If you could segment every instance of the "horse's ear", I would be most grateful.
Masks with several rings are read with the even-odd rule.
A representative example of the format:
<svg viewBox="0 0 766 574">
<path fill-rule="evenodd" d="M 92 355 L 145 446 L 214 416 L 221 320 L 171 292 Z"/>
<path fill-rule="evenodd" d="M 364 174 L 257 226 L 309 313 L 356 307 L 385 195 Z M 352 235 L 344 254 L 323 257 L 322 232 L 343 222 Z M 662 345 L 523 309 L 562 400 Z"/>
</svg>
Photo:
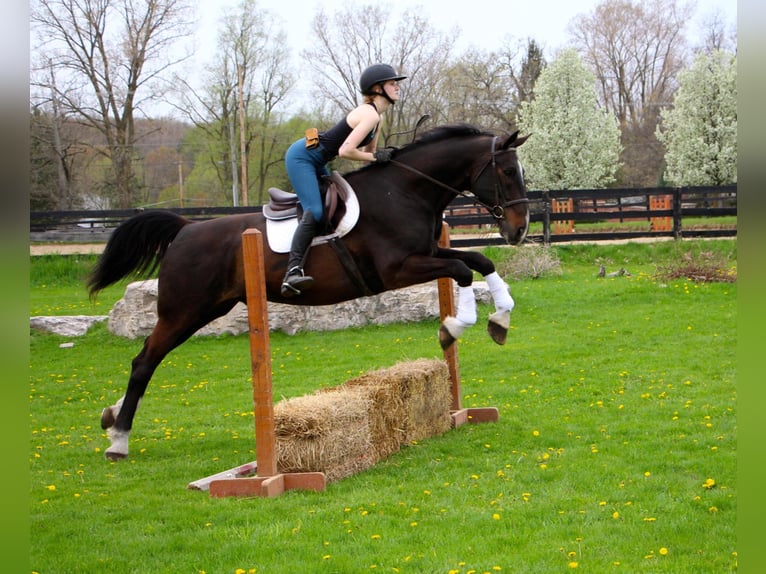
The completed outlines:
<svg viewBox="0 0 766 574">
<path fill-rule="evenodd" d="M 508 149 L 512 147 L 516 148 L 520 146 L 528 139 L 531 134 L 518 138 L 519 131 L 517 130 L 508 136 L 499 148 L 504 149 Z"/>
</svg>

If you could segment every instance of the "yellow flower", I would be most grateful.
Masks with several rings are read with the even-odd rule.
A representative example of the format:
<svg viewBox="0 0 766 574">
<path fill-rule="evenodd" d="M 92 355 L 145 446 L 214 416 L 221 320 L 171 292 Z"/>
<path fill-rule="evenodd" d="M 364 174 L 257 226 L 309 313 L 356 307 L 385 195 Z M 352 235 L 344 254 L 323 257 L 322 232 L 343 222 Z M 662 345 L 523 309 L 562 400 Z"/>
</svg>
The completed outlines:
<svg viewBox="0 0 766 574">
<path fill-rule="evenodd" d="M 570 563 L 569 561 L 568 567 L 571 569 L 575 569 L 579 567 L 579 564 L 575 561 L 571 561 Z"/>
<path fill-rule="evenodd" d="M 660 555 L 664 556 L 668 554 L 668 549 L 664 547 L 661 547 L 659 551 Z"/>
<path fill-rule="evenodd" d="M 493 519 L 496 520 L 500 520 L 501 517 L 500 516 L 498 513 L 494 513 L 492 516 Z"/>
<path fill-rule="evenodd" d="M 716 484 L 715 480 L 712 478 L 708 478 L 702 485 L 703 488 L 708 489 L 712 489 Z"/>
</svg>

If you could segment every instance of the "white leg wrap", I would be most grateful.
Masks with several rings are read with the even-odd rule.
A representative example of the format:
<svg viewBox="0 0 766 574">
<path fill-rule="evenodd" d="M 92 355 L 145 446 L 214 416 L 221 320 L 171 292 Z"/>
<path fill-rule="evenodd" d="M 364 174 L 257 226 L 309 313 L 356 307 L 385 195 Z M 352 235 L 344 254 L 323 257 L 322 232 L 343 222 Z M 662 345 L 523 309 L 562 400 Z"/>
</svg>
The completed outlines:
<svg viewBox="0 0 766 574">
<path fill-rule="evenodd" d="M 477 321 L 477 314 L 475 297 L 472 286 L 466 287 L 458 287 L 458 306 L 456 319 L 463 323 L 465 326 L 474 325 Z"/>
<path fill-rule="evenodd" d="M 456 340 L 460 338 L 468 325 L 458 319 L 454 317 L 449 316 L 443 321 L 443 325 L 454 339 Z"/>
<path fill-rule="evenodd" d="M 484 277 L 490 290 L 497 311 L 505 311 L 510 312 L 513 308 L 515 303 L 510 293 L 509 287 L 496 271 Z"/>
<path fill-rule="evenodd" d="M 115 453 L 127 456 L 128 454 L 129 432 L 123 431 L 118 431 L 111 428 L 106 431 L 111 441 L 111 445 L 107 450 L 107 452 Z"/>
</svg>

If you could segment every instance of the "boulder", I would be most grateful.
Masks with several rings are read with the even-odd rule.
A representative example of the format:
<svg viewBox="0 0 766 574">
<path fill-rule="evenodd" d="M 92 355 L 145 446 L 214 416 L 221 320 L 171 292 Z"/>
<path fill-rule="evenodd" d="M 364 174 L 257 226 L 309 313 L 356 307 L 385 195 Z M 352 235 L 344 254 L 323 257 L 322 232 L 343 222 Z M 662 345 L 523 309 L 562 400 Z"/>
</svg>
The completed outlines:
<svg viewBox="0 0 766 574">
<path fill-rule="evenodd" d="M 75 316 L 36 316 L 30 318 L 30 328 L 65 336 L 82 336 L 87 332 L 90 327 L 99 322 L 107 320 L 109 316 L 94 316 L 79 315 Z"/>
<path fill-rule="evenodd" d="M 291 335 L 301 331 L 315 331 L 338 330 L 350 327 L 397 322 L 419 321 L 439 317 L 439 307 L 437 281 L 327 306 L 303 306 L 268 302 L 270 331 L 281 331 Z M 108 329 L 114 334 L 130 338 L 144 337 L 150 333 L 156 322 L 157 279 L 129 283 L 126 289 L 124 297 L 115 304 L 108 316 Z M 198 331 L 196 335 L 244 334 L 249 331 L 246 305 L 238 303 L 228 314 L 212 322 Z M 491 297 L 485 282 L 474 282 L 474 291 L 479 302 L 488 303 Z"/>
</svg>

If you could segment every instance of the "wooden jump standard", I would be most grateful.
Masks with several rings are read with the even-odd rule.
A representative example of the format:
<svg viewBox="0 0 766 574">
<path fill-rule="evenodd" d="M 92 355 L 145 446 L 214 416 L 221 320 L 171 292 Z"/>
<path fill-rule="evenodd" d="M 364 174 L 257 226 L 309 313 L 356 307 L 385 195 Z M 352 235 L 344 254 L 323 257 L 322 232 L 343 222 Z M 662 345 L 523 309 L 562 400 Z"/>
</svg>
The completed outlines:
<svg viewBox="0 0 766 574">
<path fill-rule="evenodd" d="M 247 496 L 273 497 L 293 489 L 323 491 L 326 486 L 325 474 L 321 472 L 293 473 L 279 473 L 277 469 L 270 346 L 267 303 L 263 262 L 263 243 L 261 231 L 249 229 L 243 233 L 243 255 L 249 328 L 254 408 L 256 451 L 257 460 L 190 483 L 187 488 L 198 490 L 209 490 L 210 497 Z M 457 342 L 443 352 L 450 373 L 452 402 L 451 416 L 453 426 L 459 426 L 468 422 L 475 423 L 497 421 L 499 412 L 496 407 L 474 408 L 462 408 L 457 349 Z M 451 278 L 438 279 L 440 315 L 442 321 L 449 315 L 454 315 L 454 292 Z M 444 222 L 439 245 L 449 248 L 449 226 Z"/>
</svg>

